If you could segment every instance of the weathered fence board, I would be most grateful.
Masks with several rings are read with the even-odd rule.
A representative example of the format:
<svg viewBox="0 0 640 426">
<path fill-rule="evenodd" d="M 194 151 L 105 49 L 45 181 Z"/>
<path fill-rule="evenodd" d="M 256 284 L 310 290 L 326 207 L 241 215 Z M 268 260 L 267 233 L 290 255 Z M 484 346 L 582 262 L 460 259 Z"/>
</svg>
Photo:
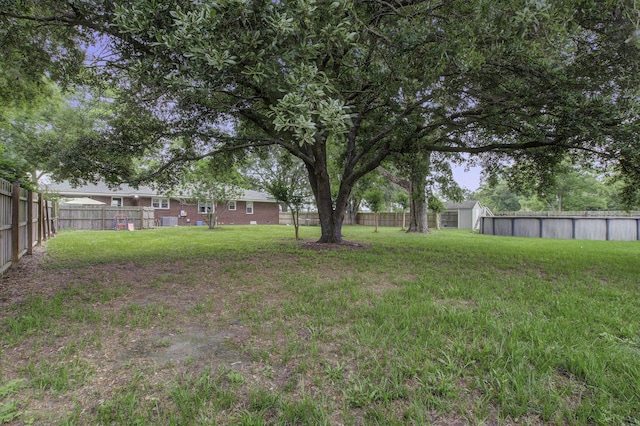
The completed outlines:
<svg viewBox="0 0 640 426">
<path fill-rule="evenodd" d="M 378 227 L 407 227 L 409 224 L 409 216 L 408 212 L 404 212 L 404 223 L 403 220 L 403 212 L 394 213 L 396 212 L 386 213 L 379 213 Z M 299 219 L 301 226 L 319 226 L 319 218 L 317 213 L 300 213 Z M 365 213 L 359 212 L 356 217 L 356 225 L 373 226 L 375 225 L 374 213 Z M 279 223 L 283 225 L 293 225 L 291 213 L 287 212 L 281 212 Z M 428 225 L 431 229 L 436 227 L 435 216 L 429 212 L 428 217 Z M 456 219 L 454 227 L 457 227 L 457 214 Z"/>
<path fill-rule="evenodd" d="M 34 246 L 39 244 L 50 235 L 45 232 L 46 226 L 43 222 L 45 218 L 43 212 L 47 203 L 43 201 L 41 195 L 35 196 L 33 192 L 21 188 L 17 183 L 13 184 L 4 180 L 0 179 L 0 274 L 9 268 L 17 265 L 21 257 L 27 254 L 32 254 Z"/>
<path fill-rule="evenodd" d="M 116 216 L 125 214 L 128 224 L 133 224 L 134 229 L 150 229 L 155 227 L 154 209 L 150 207 L 127 207 L 105 206 L 68 206 L 62 205 L 58 210 L 57 223 L 58 229 L 95 230 L 112 230 L 116 228 Z"/>
<path fill-rule="evenodd" d="M 537 217 L 519 216 L 498 216 L 481 218 L 481 233 L 486 234 L 504 236 L 551 238 L 562 239 L 601 240 L 629 241 L 640 240 L 640 214 L 636 217 L 600 217 L 596 216 L 590 217 L 580 216 L 576 217 L 554 216 L 541 216 Z"/>
<path fill-rule="evenodd" d="M 12 225 L 12 187 L 11 183 L 0 179 L 0 272 L 2 272 L 11 266 L 12 258 Z"/>
</svg>

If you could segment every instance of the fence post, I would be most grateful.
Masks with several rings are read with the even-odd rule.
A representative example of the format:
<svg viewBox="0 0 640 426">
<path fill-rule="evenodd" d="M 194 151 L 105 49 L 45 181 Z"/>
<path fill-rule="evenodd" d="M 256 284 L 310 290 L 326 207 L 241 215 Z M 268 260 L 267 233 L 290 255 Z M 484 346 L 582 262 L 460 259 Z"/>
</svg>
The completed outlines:
<svg viewBox="0 0 640 426">
<path fill-rule="evenodd" d="M 19 215 L 20 211 L 20 186 L 18 182 L 14 182 L 12 186 L 12 217 L 11 224 L 12 246 L 12 267 L 17 267 L 19 260 L 19 243 L 20 231 L 19 233 L 20 217 Z"/>
<path fill-rule="evenodd" d="M 48 200 L 45 200 L 45 214 L 46 220 L 45 239 L 50 238 L 51 234 L 50 213 L 49 212 L 50 204 Z"/>
<path fill-rule="evenodd" d="M 58 207 L 58 203 L 51 203 L 51 214 L 52 216 L 50 220 L 51 220 L 51 231 L 53 235 L 57 234 L 57 226 L 58 210 L 57 212 Z"/>
<path fill-rule="evenodd" d="M 39 192 L 38 197 L 38 242 L 38 246 L 42 245 L 44 229 L 43 201 L 43 194 Z"/>
<path fill-rule="evenodd" d="M 27 194 L 27 238 L 28 242 L 27 247 L 27 254 L 32 256 L 33 252 L 33 234 L 34 236 L 33 227 L 33 191 L 29 190 Z"/>
</svg>

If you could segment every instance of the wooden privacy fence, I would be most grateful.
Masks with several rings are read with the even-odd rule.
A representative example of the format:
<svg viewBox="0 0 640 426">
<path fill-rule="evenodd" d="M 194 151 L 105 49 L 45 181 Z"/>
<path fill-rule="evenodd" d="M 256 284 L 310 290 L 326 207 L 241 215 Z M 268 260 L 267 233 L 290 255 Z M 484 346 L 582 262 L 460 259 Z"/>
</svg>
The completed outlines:
<svg viewBox="0 0 640 426">
<path fill-rule="evenodd" d="M 636 217 L 626 217 L 544 216 L 505 216 L 481 217 L 480 233 L 503 236 L 551 238 L 564 239 L 605 240 L 630 241 L 640 240 L 640 215 Z"/>
<path fill-rule="evenodd" d="M 378 226 L 385 227 L 396 227 L 401 228 L 403 225 L 403 212 L 391 213 L 385 213 L 379 213 Z M 319 226 L 319 218 L 317 213 L 300 213 L 299 217 L 301 226 Z M 374 226 L 375 222 L 374 213 L 358 213 L 356 217 L 356 225 Z M 286 225 L 293 225 L 291 213 L 287 212 L 281 212 L 279 223 Z M 431 229 L 436 227 L 435 216 L 429 212 L 428 217 L 428 225 Z M 408 212 L 404 212 L 404 225 L 406 228 L 409 224 L 409 216 Z M 456 219 L 456 227 L 457 225 L 457 217 Z"/>
<path fill-rule="evenodd" d="M 40 244 L 56 232 L 51 219 L 51 206 L 49 202 L 43 199 L 42 195 L 22 188 L 17 182 L 13 184 L 0 178 L 0 274 L 4 273 L 8 268 L 17 266 L 20 260 L 24 255 L 33 253 L 33 247 Z"/>
<path fill-rule="evenodd" d="M 154 208 L 150 207 L 128 207 L 102 206 L 63 205 L 59 207 L 57 221 L 59 229 L 92 230 L 133 229 L 148 229 L 155 228 Z"/>
</svg>

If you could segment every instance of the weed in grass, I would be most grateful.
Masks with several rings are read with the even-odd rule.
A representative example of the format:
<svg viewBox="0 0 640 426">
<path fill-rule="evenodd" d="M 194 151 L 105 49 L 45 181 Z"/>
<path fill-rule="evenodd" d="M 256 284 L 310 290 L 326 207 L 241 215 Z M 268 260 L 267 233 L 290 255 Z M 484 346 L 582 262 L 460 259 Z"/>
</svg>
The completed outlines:
<svg viewBox="0 0 640 426">
<path fill-rule="evenodd" d="M 40 296 L 30 298 L 18 309 L 18 313 L 13 317 L 8 317 L 5 323 L 7 332 L 5 336 L 6 341 L 12 343 L 16 343 L 33 333 L 45 330 L 50 326 L 52 320 L 60 318 L 63 314 L 64 310 L 62 296 L 57 295 L 50 300 L 46 300 Z"/>
<path fill-rule="evenodd" d="M 195 420 L 203 414 L 202 411 L 206 409 L 213 410 L 213 413 L 222 410 L 230 408 L 236 400 L 236 396 L 231 391 L 227 390 L 222 387 L 222 376 L 212 376 L 208 369 L 198 377 L 187 377 L 179 381 L 177 385 L 172 388 L 170 392 L 170 397 L 175 404 L 178 410 L 179 419 L 172 415 L 173 421 L 178 421 L 179 424 L 193 424 Z"/>
<path fill-rule="evenodd" d="M 296 340 L 289 340 L 282 349 L 281 354 L 280 352 L 281 358 L 281 363 L 284 367 L 291 362 L 297 355 L 301 353 L 301 343 Z"/>
<path fill-rule="evenodd" d="M 329 424 L 326 414 L 320 403 L 308 395 L 303 395 L 300 400 L 284 402 L 281 407 L 281 412 L 276 423 L 279 425 L 311 425 L 316 426 Z"/>
<path fill-rule="evenodd" d="M 136 391 L 132 389 L 126 389 L 115 393 L 114 397 L 105 401 L 97 408 L 96 419 L 96 423 L 101 424 L 116 424 L 141 425 L 150 424 L 151 420 L 145 410 L 140 397 Z"/>
<path fill-rule="evenodd" d="M 252 362 L 268 362 L 270 357 L 270 351 L 265 348 L 260 348 L 256 347 L 254 343 L 250 342 L 241 349 L 243 354 L 248 354 Z"/>
<path fill-rule="evenodd" d="M 263 377 L 267 379 L 273 379 L 274 377 L 274 369 L 270 365 L 266 365 L 260 369 L 260 371 Z"/>
<path fill-rule="evenodd" d="M 82 337 L 78 339 L 74 339 L 69 342 L 60 352 L 60 356 L 67 358 L 78 354 L 89 346 L 100 346 L 96 344 L 99 340 L 99 337 L 93 336 L 87 337 Z"/>
<path fill-rule="evenodd" d="M 266 424 L 263 418 L 261 413 L 253 413 L 246 410 L 242 410 L 231 417 L 232 425 L 243 426 L 262 426 Z"/>
<path fill-rule="evenodd" d="M 264 418 L 275 418 L 282 405 L 281 399 L 279 396 L 264 389 L 259 389 L 255 390 L 250 390 L 248 397 L 249 400 L 248 405 L 248 411 L 254 413 L 258 413 Z"/>
<path fill-rule="evenodd" d="M 21 414 L 19 406 L 18 401 L 7 401 L 9 402 L 0 401 L 0 424 L 8 423 L 13 420 L 18 418 Z"/>
<path fill-rule="evenodd" d="M 334 365 L 328 364 L 330 363 L 325 364 L 324 371 L 328 379 L 333 382 L 341 381 L 344 379 L 345 369 L 345 363 L 339 361 Z"/>
<path fill-rule="evenodd" d="M 374 403 L 391 401 L 403 398 L 408 395 L 408 390 L 405 385 L 387 377 L 376 383 L 365 377 L 360 376 L 351 379 L 348 387 L 345 392 L 345 398 L 352 407 L 359 408 L 364 408 Z"/>
<path fill-rule="evenodd" d="M 64 318 L 76 323 L 99 324 L 102 319 L 102 315 L 82 301 L 78 300 L 82 290 L 74 287 L 55 293 L 51 299 L 45 299 L 39 295 L 27 299 L 21 306 L 15 307 L 16 314 L 7 318 L 5 321 L 2 334 L 5 341 L 11 344 L 16 344 L 33 335 L 46 331 L 51 335 L 60 336 L 66 334 L 66 328 L 57 321 Z"/>
<path fill-rule="evenodd" d="M 201 302 L 197 302 L 196 304 L 189 309 L 189 315 L 201 315 L 206 313 L 210 311 L 207 307 L 207 304 Z"/>
<path fill-rule="evenodd" d="M 16 379 L 0 385 L 0 424 L 7 423 L 17 418 L 21 415 L 20 406 L 17 400 L 8 400 L 9 397 L 17 393 L 24 385 L 24 380 L 20 379 Z"/>
<path fill-rule="evenodd" d="M 244 384 L 246 380 L 242 374 L 238 371 L 232 370 L 228 372 L 227 372 L 226 376 L 227 380 L 231 386 L 238 386 Z"/>
<path fill-rule="evenodd" d="M 133 285 L 126 283 L 112 287 L 102 287 L 98 296 L 97 301 L 98 301 L 104 304 L 123 296 L 127 294 L 129 289 Z"/>
<path fill-rule="evenodd" d="M 162 304 L 152 304 L 143 306 L 139 304 L 134 303 L 123 309 L 120 313 L 113 316 L 110 321 L 114 326 L 126 326 L 134 328 L 148 328 L 156 324 L 158 321 L 170 319 L 172 312 Z"/>
<path fill-rule="evenodd" d="M 152 408 L 155 404 L 152 398 L 144 398 L 144 389 L 150 387 L 143 371 L 137 369 L 133 371 L 132 380 L 125 386 L 114 390 L 112 398 L 103 401 L 96 409 L 95 424 L 141 425 L 162 423 L 165 421 L 157 417 L 162 413 Z"/>
<path fill-rule="evenodd" d="M 167 348 L 171 346 L 172 344 L 169 340 L 165 339 L 158 339 L 154 341 L 154 347 L 159 348 Z"/>
<path fill-rule="evenodd" d="M 30 380 L 31 386 L 41 391 L 49 390 L 59 393 L 73 389 L 86 383 L 94 373 L 93 367 L 85 361 L 79 359 L 75 359 L 69 362 L 62 362 L 54 363 L 48 360 L 30 361 L 25 370 Z"/>
<path fill-rule="evenodd" d="M 57 423 L 58 425 L 63 426 L 76 426 L 84 424 L 82 417 L 82 413 L 83 409 L 79 403 L 76 403 L 73 410 Z"/>
</svg>

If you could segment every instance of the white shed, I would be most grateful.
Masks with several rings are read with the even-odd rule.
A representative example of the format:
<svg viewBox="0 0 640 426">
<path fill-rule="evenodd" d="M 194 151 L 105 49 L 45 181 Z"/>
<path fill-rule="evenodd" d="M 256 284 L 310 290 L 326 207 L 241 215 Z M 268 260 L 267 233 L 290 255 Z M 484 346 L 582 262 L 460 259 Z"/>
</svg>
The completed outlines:
<svg viewBox="0 0 640 426">
<path fill-rule="evenodd" d="M 452 228 L 478 230 L 480 225 L 479 217 L 492 215 L 489 209 L 482 206 L 477 200 L 470 200 L 459 203 L 451 202 L 444 202 L 445 207 L 445 211 L 441 213 L 441 227 L 446 228 Z"/>
</svg>

